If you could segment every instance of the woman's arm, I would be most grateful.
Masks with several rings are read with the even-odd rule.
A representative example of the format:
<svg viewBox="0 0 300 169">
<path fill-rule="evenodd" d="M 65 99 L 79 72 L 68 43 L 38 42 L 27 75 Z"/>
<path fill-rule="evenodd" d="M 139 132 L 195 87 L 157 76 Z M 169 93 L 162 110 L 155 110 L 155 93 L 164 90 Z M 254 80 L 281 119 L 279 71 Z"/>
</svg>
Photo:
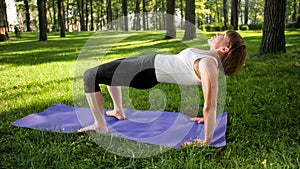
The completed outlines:
<svg viewBox="0 0 300 169">
<path fill-rule="evenodd" d="M 200 61 L 199 66 L 199 70 L 201 73 L 202 88 L 204 97 L 203 115 L 204 119 L 205 131 L 205 141 L 203 141 L 207 144 L 210 144 L 215 129 L 216 123 L 217 100 L 218 92 L 218 69 L 216 64 L 213 58 L 205 58 Z"/>
<path fill-rule="evenodd" d="M 198 67 L 199 71 L 201 74 L 202 87 L 204 98 L 203 114 L 203 118 L 191 118 L 190 121 L 193 121 L 199 123 L 203 123 L 204 121 L 205 129 L 205 140 L 201 142 L 202 141 L 196 140 L 194 142 L 197 146 L 202 146 L 205 144 L 210 144 L 212 140 L 212 136 L 213 136 L 216 124 L 217 99 L 218 93 L 218 69 L 216 64 L 213 58 L 205 58 L 201 59 Z M 191 145 L 194 143 L 193 142 L 187 142 L 183 144 L 183 146 L 187 145 Z"/>
</svg>

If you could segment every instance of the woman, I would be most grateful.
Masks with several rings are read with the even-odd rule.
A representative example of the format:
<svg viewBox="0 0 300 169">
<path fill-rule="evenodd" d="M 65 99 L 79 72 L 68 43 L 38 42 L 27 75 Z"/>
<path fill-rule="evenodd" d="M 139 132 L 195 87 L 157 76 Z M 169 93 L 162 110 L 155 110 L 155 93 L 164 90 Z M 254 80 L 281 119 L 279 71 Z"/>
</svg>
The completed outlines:
<svg viewBox="0 0 300 169">
<path fill-rule="evenodd" d="M 196 139 L 195 142 L 187 142 L 183 145 L 190 145 L 195 143 L 198 146 L 202 146 L 205 144 L 210 144 L 216 123 L 217 96 L 218 92 L 218 78 L 220 63 L 223 66 L 225 74 L 230 75 L 238 73 L 244 64 L 246 57 L 246 47 L 242 38 L 236 31 L 227 31 L 225 35 L 218 33 L 209 39 L 210 50 L 202 50 L 190 48 L 186 49 L 175 55 L 165 55 L 157 54 L 139 58 L 129 58 L 117 60 L 97 66 L 86 71 L 84 75 L 84 87 L 87 100 L 93 114 L 95 120 L 93 125 L 82 128 L 77 131 L 81 132 L 91 130 L 96 130 L 102 133 L 108 133 L 104 116 L 103 99 L 99 84 L 106 84 L 113 101 L 114 109 L 105 113 L 109 116 L 112 116 L 123 121 L 126 117 L 123 111 L 122 102 L 121 86 L 128 86 L 139 89 L 147 89 L 152 87 L 159 83 L 172 83 L 182 85 L 202 85 L 202 88 L 205 102 L 203 108 L 203 118 L 191 118 L 190 120 L 197 123 L 205 123 L 205 140 L 200 142 Z"/>
</svg>

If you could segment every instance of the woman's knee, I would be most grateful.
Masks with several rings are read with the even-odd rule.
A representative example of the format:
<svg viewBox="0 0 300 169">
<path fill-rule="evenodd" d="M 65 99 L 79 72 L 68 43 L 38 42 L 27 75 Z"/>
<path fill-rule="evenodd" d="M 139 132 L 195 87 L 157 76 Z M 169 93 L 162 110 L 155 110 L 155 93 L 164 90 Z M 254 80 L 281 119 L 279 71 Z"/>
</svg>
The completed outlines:
<svg viewBox="0 0 300 169">
<path fill-rule="evenodd" d="M 93 68 L 86 70 L 84 73 L 83 77 L 84 83 L 88 83 L 95 82 L 96 73 L 97 73 L 94 68 Z"/>
</svg>

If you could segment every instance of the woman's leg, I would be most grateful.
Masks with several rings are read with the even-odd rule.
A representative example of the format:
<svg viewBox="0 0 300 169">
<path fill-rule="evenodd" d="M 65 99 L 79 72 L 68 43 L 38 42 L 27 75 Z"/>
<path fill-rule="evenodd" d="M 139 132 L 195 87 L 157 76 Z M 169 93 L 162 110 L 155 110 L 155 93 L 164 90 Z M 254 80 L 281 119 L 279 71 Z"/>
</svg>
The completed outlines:
<svg viewBox="0 0 300 169">
<path fill-rule="evenodd" d="M 90 130 L 95 130 L 101 133 L 107 133 L 108 131 L 106 124 L 106 122 L 104 116 L 104 101 L 99 84 L 99 72 L 100 66 L 98 66 L 87 70 L 84 74 L 83 81 L 84 79 L 84 85 L 85 95 L 88 103 L 93 115 L 94 119 L 94 123 L 91 125 L 78 130 L 78 132 L 82 132 Z"/>
<path fill-rule="evenodd" d="M 122 101 L 122 95 L 121 86 L 107 86 L 108 90 L 113 101 L 114 106 L 114 110 L 110 111 L 108 111 L 105 113 L 109 116 L 113 116 L 119 120 L 124 120 L 126 118 L 125 114 L 123 110 Z"/>
<path fill-rule="evenodd" d="M 104 116 L 104 107 L 103 109 L 104 100 L 101 92 L 96 92 L 92 93 L 86 93 L 86 97 L 91 110 L 94 118 L 94 123 L 91 125 L 78 130 L 78 132 L 82 132 L 90 130 L 95 130 L 100 133 L 102 133 L 104 134 L 108 132 L 107 125 L 106 127 L 106 122 Z"/>
</svg>

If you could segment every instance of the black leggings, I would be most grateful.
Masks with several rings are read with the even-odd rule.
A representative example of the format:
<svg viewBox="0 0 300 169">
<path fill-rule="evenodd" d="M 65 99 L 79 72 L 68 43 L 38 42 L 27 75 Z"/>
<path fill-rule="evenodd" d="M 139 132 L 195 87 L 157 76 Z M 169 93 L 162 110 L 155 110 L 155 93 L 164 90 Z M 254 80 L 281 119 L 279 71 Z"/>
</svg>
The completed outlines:
<svg viewBox="0 0 300 169">
<path fill-rule="evenodd" d="M 111 86 L 127 86 L 139 89 L 148 89 L 154 87 L 158 82 L 155 74 L 154 63 L 155 55 L 150 55 L 143 57 L 133 57 L 120 59 L 100 65 L 93 68 L 87 70 L 84 74 L 84 87 L 85 93 L 91 93 L 101 91 L 99 85 L 100 84 L 105 84 Z"/>
</svg>

